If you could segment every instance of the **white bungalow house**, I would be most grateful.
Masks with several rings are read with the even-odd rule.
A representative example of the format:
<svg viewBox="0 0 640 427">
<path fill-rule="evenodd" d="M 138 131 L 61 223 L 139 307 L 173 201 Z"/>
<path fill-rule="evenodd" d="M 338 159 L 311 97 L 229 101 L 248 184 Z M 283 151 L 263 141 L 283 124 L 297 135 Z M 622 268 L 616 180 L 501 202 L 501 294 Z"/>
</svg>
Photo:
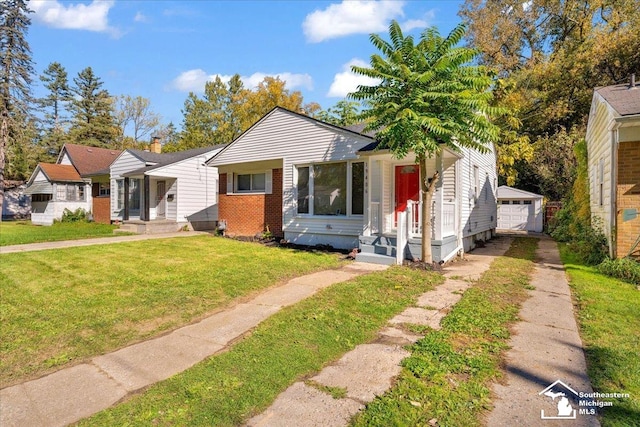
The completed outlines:
<svg viewBox="0 0 640 427">
<path fill-rule="evenodd" d="M 593 224 L 603 232 L 608 240 L 611 257 L 640 256 L 640 85 L 635 82 L 635 76 L 628 83 L 596 88 L 593 97 L 589 115 L 586 136 L 588 159 L 590 202 L 591 213 Z"/>
<path fill-rule="evenodd" d="M 207 164 L 217 168 L 220 175 L 219 206 L 219 219 L 228 234 L 251 236 L 268 231 L 293 243 L 307 245 L 323 244 L 344 249 L 361 248 L 358 259 L 371 262 L 394 263 L 397 259 L 419 257 L 421 229 L 419 214 L 419 172 L 413 158 L 394 159 L 388 151 L 376 149 L 376 139 L 356 131 L 331 125 L 282 108 L 276 107 L 211 159 Z M 460 252 L 472 249 L 476 241 L 492 238 L 496 225 L 496 158 L 493 150 L 485 154 L 472 150 L 463 150 L 459 154 L 446 149 L 440 155 L 430 160 L 428 168 L 430 176 L 438 169 L 442 173 L 434 198 L 432 238 L 433 254 L 436 261 L 447 260 Z M 403 250 L 397 251 L 398 216 L 407 210 L 406 237 L 408 241 Z"/>
<path fill-rule="evenodd" d="M 152 151 L 127 149 L 114 161 L 110 168 L 111 204 L 111 222 L 123 222 L 121 229 L 142 233 L 177 231 L 185 226 L 195 230 L 214 229 L 218 219 L 218 203 L 217 199 L 218 179 L 217 169 L 205 166 L 205 161 L 209 159 L 224 147 L 223 145 L 207 147 L 172 153 L 160 153 L 160 146 L 152 143 Z"/>
<path fill-rule="evenodd" d="M 56 220 L 61 219 L 65 210 L 75 211 L 80 208 L 91 213 L 94 221 L 102 223 L 109 223 L 109 166 L 122 151 L 117 150 L 86 146 L 74 144 L 65 144 L 61 150 L 55 164 L 45 163 L 38 164 L 27 184 L 25 194 L 31 195 L 31 219 L 33 224 L 42 225 L 51 225 Z"/>
</svg>

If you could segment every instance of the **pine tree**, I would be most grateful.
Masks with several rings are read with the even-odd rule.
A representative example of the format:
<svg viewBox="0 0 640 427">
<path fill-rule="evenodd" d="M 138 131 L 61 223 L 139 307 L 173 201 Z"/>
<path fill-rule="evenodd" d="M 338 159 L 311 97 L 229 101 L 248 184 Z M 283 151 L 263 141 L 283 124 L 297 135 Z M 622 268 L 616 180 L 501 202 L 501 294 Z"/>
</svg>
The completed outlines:
<svg viewBox="0 0 640 427">
<path fill-rule="evenodd" d="M 114 144 L 119 133 L 114 115 L 114 101 L 106 90 L 102 89 L 103 83 L 93 72 L 90 66 L 79 72 L 77 77 L 73 79 L 75 85 L 70 88 L 72 96 L 70 103 L 70 109 L 73 114 L 72 123 L 69 133 L 69 138 L 76 143 L 86 145 L 110 147 Z"/>
<path fill-rule="evenodd" d="M 39 78 L 44 83 L 44 87 L 49 90 L 49 94 L 38 101 L 39 105 L 44 111 L 44 134 L 42 138 L 41 144 L 45 150 L 50 156 L 58 153 L 64 143 L 66 135 L 65 131 L 69 120 L 64 115 L 64 105 L 70 100 L 70 92 L 66 70 L 59 62 L 52 62 Z"/>
<path fill-rule="evenodd" d="M 25 0 L 3 0 L 0 4 L 0 110 L 0 209 L 4 202 L 4 186 L 6 159 L 6 150 L 13 141 L 23 141 L 20 135 L 25 126 L 21 126 L 29 116 L 29 104 L 31 96 L 31 84 L 33 72 L 31 53 L 26 37 L 27 31 L 30 24 L 29 11 Z"/>
</svg>

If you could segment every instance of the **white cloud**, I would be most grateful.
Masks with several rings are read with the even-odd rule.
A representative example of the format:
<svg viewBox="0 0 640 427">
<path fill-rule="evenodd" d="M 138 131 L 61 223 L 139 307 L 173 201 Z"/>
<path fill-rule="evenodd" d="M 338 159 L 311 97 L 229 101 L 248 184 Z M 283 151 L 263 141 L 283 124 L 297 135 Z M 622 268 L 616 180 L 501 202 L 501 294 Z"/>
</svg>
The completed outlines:
<svg viewBox="0 0 640 427">
<path fill-rule="evenodd" d="M 346 97 L 348 93 L 356 91 L 359 85 L 372 86 L 379 84 L 380 80 L 356 74 L 351 71 L 351 66 L 369 67 L 369 64 L 362 60 L 357 58 L 355 58 L 343 65 L 343 72 L 336 74 L 327 94 L 328 97 L 338 97 L 342 98 Z"/>
<path fill-rule="evenodd" d="M 435 10 L 430 10 L 424 15 L 423 19 L 411 19 L 400 23 L 401 28 L 403 32 L 408 32 L 412 30 L 417 28 L 424 29 L 431 25 L 433 21 L 435 16 Z"/>
<path fill-rule="evenodd" d="M 232 75 L 209 74 L 201 69 L 193 69 L 182 73 L 174 79 L 171 86 L 180 91 L 202 93 L 206 82 L 213 81 L 216 77 L 220 77 L 223 82 L 228 82 L 232 77 Z M 289 89 L 304 88 L 309 90 L 313 90 L 313 78 L 308 74 L 300 74 L 287 72 L 277 73 L 268 73 L 256 72 L 249 76 L 240 76 L 245 87 L 253 89 L 268 76 L 277 77 L 281 80 L 286 82 L 286 87 Z"/>
<path fill-rule="evenodd" d="M 29 4 L 30 8 L 34 11 L 36 20 L 55 28 L 85 30 L 99 32 L 108 32 L 115 36 L 119 32 L 114 28 L 109 26 L 108 19 L 109 10 L 114 6 L 115 1 L 111 0 L 95 0 L 88 4 L 74 4 L 64 5 L 56 0 L 32 0 Z"/>
<path fill-rule="evenodd" d="M 135 16 L 134 19 L 135 22 L 140 22 L 144 23 L 149 21 L 148 17 L 143 14 L 143 13 L 138 11 Z"/>
<path fill-rule="evenodd" d="M 317 10 L 306 16 L 302 25 L 304 33 L 309 42 L 319 42 L 329 39 L 353 34 L 372 33 L 386 30 L 390 19 L 404 16 L 403 10 L 404 2 L 392 0 L 372 1 L 356 0 L 350 1 L 344 0 L 339 4 L 333 4 L 323 10 Z"/>
</svg>

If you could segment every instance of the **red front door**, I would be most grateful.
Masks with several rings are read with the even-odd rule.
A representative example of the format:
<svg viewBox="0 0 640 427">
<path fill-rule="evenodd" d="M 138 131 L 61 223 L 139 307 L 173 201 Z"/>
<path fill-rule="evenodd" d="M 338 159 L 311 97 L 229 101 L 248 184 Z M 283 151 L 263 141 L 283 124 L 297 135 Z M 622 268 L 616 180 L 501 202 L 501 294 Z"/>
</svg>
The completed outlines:
<svg viewBox="0 0 640 427">
<path fill-rule="evenodd" d="M 419 176 L 419 169 L 418 165 L 395 166 L 395 201 L 394 224 L 397 224 L 397 215 L 406 209 L 408 200 L 419 201 L 419 193 L 420 189 Z"/>
</svg>

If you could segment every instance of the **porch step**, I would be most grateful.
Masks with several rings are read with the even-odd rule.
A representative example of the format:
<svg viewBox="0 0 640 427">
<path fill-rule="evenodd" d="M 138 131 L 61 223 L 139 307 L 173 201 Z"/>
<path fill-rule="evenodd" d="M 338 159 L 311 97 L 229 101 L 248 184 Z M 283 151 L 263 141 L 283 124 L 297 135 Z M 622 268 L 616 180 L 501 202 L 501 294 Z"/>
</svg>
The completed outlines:
<svg viewBox="0 0 640 427">
<path fill-rule="evenodd" d="M 356 261 L 384 265 L 393 265 L 397 262 L 395 257 L 379 254 L 361 252 L 356 255 Z"/>
<path fill-rule="evenodd" d="M 180 231 L 184 225 L 171 221 L 157 221 L 159 222 L 152 221 L 148 222 L 140 221 L 136 221 L 132 222 L 126 222 L 120 225 L 119 229 L 116 229 L 115 232 L 127 232 L 139 234 L 153 234 L 170 233 Z"/>
<path fill-rule="evenodd" d="M 373 254 L 384 255 L 394 257 L 396 256 L 396 245 L 370 244 L 360 244 L 360 249 L 362 253 L 368 253 Z"/>
</svg>

